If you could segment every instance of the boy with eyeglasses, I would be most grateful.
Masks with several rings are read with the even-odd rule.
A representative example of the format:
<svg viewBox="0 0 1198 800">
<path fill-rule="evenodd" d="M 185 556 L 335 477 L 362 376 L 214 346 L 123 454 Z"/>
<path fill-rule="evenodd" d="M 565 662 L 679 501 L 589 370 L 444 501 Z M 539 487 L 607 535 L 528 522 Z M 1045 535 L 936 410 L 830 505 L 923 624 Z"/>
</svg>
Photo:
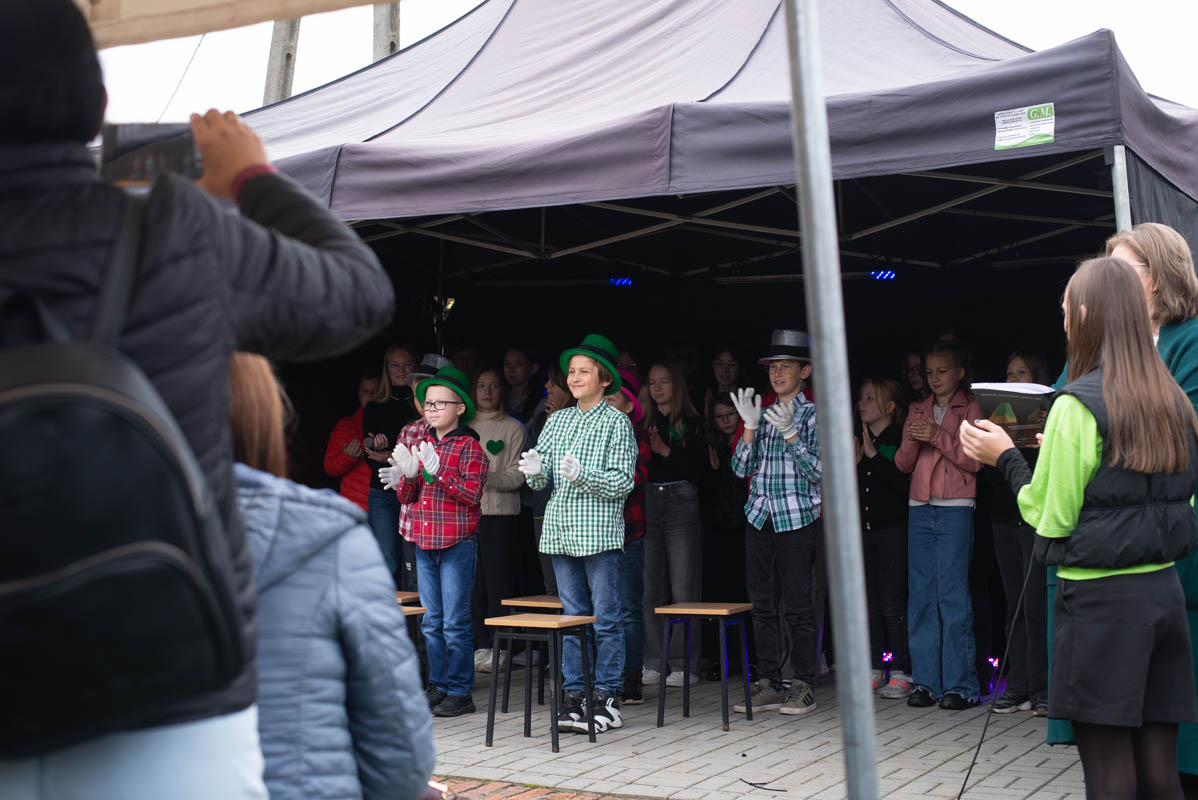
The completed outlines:
<svg viewBox="0 0 1198 800">
<path fill-rule="evenodd" d="M 763 412 L 760 398 L 752 388 L 741 389 L 731 396 L 745 427 L 744 434 L 733 454 L 732 468 L 737 476 L 751 478 L 746 506 L 746 579 L 752 610 L 759 674 L 751 695 L 753 710 L 779 710 L 782 714 L 801 715 L 815 711 L 816 625 L 812 594 L 812 570 L 821 509 L 821 465 L 814 405 L 801 392 L 812 371 L 807 334 L 794 330 L 776 330 L 769 351 L 758 363 L 766 365 L 777 401 Z M 779 622 L 783 614 L 790 631 L 790 662 L 795 678 L 787 690 L 782 681 L 783 644 Z M 744 713 L 744 703 L 733 708 Z"/>
<path fill-rule="evenodd" d="M 426 643 L 429 666 L 428 702 L 435 716 L 452 717 L 476 711 L 471 696 L 474 677 L 471 601 L 477 555 L 477 529 L 481 515 L 481 501 L 489 463 L 478 436 L 467 424 L 475 415 L 468 377 L 460 370 L 449 365 L 416 385 L 415 394 L 430 430 L 418 446 L 397 446 L 379 476 L 386 489 L 395 488 L 401 502 L 410 506 L 409 517 L 416 555 L 420 601 L 427 611 L 420 626 Z"/>
</svg>

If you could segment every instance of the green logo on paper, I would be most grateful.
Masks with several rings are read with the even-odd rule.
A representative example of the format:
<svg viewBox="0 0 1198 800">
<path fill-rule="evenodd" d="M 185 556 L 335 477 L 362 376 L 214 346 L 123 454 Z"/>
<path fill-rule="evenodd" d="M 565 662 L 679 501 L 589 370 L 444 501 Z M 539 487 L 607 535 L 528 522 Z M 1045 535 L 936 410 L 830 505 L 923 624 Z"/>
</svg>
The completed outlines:
<svg viewBox="0 0 1198 800">
<path fill-rule="evenodd" d="M 1054 108 L 1052 104 L 1030 107 L 1027 112 L 1028 119 L 1032 121 L 1048 119 L 1054 117 Z"/>
</svg>

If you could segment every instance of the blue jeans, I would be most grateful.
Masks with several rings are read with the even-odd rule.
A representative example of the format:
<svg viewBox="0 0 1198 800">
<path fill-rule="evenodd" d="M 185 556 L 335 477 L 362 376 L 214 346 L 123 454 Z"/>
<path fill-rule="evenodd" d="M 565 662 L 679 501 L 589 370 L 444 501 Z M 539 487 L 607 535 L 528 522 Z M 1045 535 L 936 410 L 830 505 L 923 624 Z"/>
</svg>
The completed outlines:
<svg viewBox="0 0 1198 800">
<path fill-rule="evenodd" d="M 969 572 L 973 534 L 973 508 L 927 506 L 909 507 L 908 550 L 908 639 L 915 686 L 925 688 L 937 699 L 947 691 L 975 700 L 979 692 L 975 662 L 975 648 L 969 587 Z"/>
<path fill-rule="evenodd" d="M 611 550 L 588 556 L 580 557 L 552 555 L 564 615 L 596 616 L 594 627 L 597 656 L 591 665 L 595 676 L 593 687 L 595 692 L 619 696 L 623 691 L 624 638 L 620 599 L 620 550 Z M 562 661 L 564 688 L 569 691 L 580 691 L 584 688 L 579 637 L 574 636 L 565 637 Z"/>
<path fill-rule="evenodd" d="M 370 527 L 378 544 L 389 573 L 393 578 L 399 564 L 398 552 L 400 544 L 398 526 L 401 505 L 396 492 L 370 488 L 368 499 L 368 519 Z"/>
<path fill-rule="evenodd" d="M 26 759 L 0 760 L 0 796 L 8 800 L 85 800 L 89 798 L 126 798 L 134 800 L 170 797 L 179 800 L 201 800 L 218 797 L 233 800 L 267 800 L 267 790 L 263 780 L 264 761 L 259 745 L 257 705 L 253 705 L 241 711 L 202 720 L 107 734 L 73 746 Z"/>
<path fill-rule="evenodd" d="M 471 601 L 475 575 L 478 536 L 473 535 L 448 548 L 439 550 L 417 549 L 418 586 L 421 604 L 428 609 L 420 626 L 425 639 L 429 666 L 429 683 L 432 688 L 454 696 L 466 696 L 471 693 L 474 678 L 473 641 L 471 626 Z"/>
<path fill-rule="evenodd" d="M 644 616 L 642 603 L 644 582 L 644 539 L 642 537 L 626 542 L 619 564 L 619 589 L 625 651 L 624 673 L 639 673 L 643 670 L 645 642 Z"/>
</svg>

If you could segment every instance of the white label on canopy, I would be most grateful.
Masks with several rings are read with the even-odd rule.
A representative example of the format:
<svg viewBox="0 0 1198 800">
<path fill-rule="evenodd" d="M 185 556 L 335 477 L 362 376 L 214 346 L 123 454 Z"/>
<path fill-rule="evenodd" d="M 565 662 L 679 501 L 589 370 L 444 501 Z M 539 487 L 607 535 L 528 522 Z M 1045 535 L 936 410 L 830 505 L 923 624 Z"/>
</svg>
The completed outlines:
<svg viewBox="0 0 1198 800">
<path fill-rule="evenodd" d="M 995 150 L 1002 150 L 1054 142 L 1055 124 L 1055 114 L 1054 103 L 1036 105 L 997 112 L 994 114 L 995 126 Z"/>
</svg>

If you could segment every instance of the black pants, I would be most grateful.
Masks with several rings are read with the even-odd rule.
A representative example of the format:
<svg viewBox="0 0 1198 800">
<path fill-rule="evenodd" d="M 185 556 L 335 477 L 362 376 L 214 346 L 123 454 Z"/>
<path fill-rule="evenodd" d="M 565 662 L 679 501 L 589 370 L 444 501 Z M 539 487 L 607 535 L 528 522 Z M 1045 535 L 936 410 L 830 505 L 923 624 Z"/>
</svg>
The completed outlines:
<svg viewBox="0 0 1198 800">
<path fill-rule="evenodd" d="M 717 526 L 714 522 L 706 522 L 703 527 L 704 544 L 703 563 L 702 600 L 709 602 L 741 602 L 749 599 L 746 583 L 745 552 L 745 526 L 743 522 L 734 528 Z M 703 657 L 713 662 L 718 673 L 719 645 L 719 635 L 718 626 L 723 622 L 709 621 L 703 624 L 704 632 L 701 645 Z M 735 634 L 731 634 L 728 644 L 729 670 L 739 673 L 741 661 L 740 653 L 735 644 Z M 746 630 L 749 664 L 757 664 L 754 638 L 751 624 Z"/>
<path fill-rule="evenodd" d="M 768 519 L 760 531 L 746 523 L 746 577 L 749 599 L 754 605 L 752 614 L 760 678 L 769 679 L 776 688 L 782 686 L 783 639 L 779 622 L 784 618 L 790 633 L 790 661 L 795 677 L 814 685 L 816 665 L 816 629 L 812 598 L 812 571 L 815 538 L 820 522 L 794 531 L 776 532 Z"/>
<path fill-rule="evenodd" d="M 993 525 L 994 537 L 994 550 L 1002 580 L 1007 606 L 1006 633 L 1009 651 L 1006 663 L 1007 680 L 1006 692 L 1014 696 L 1040 702 L 1047 701 L 1047 606 L 1046 569 L 1043 564 L 1037 564 L 1028 578 L 1036 533 L 1032 527 L 995 521 Z M 1023 598 L 1018 615 L 1013 615 L 1022 589 Z"/>
<path fill-rule="evenodd" d="M 871 650 L 875 669 L 890 669 L 912 674 L 907 638 L 907 532 L 905 524 L 893 527 L 881 528 L 876 527 L 863 533 L 863 544 Z M 892 657 L 889 665 L 881 659 L 884 651 L 890 652 Z"/>
<path fill-rule="evenodd" d="M 473 594 L 471 599 L 472 625 L 476 648 L 492 648 L 491 630 L 482 622 L 488 617 L 502 616 L 505 612 L 499 601 L 516 595 L 516 576 L 512 555 L 517 552 L 518 516 L 482 516 L 478 526 L 478 557 Z"/>
</svg>

